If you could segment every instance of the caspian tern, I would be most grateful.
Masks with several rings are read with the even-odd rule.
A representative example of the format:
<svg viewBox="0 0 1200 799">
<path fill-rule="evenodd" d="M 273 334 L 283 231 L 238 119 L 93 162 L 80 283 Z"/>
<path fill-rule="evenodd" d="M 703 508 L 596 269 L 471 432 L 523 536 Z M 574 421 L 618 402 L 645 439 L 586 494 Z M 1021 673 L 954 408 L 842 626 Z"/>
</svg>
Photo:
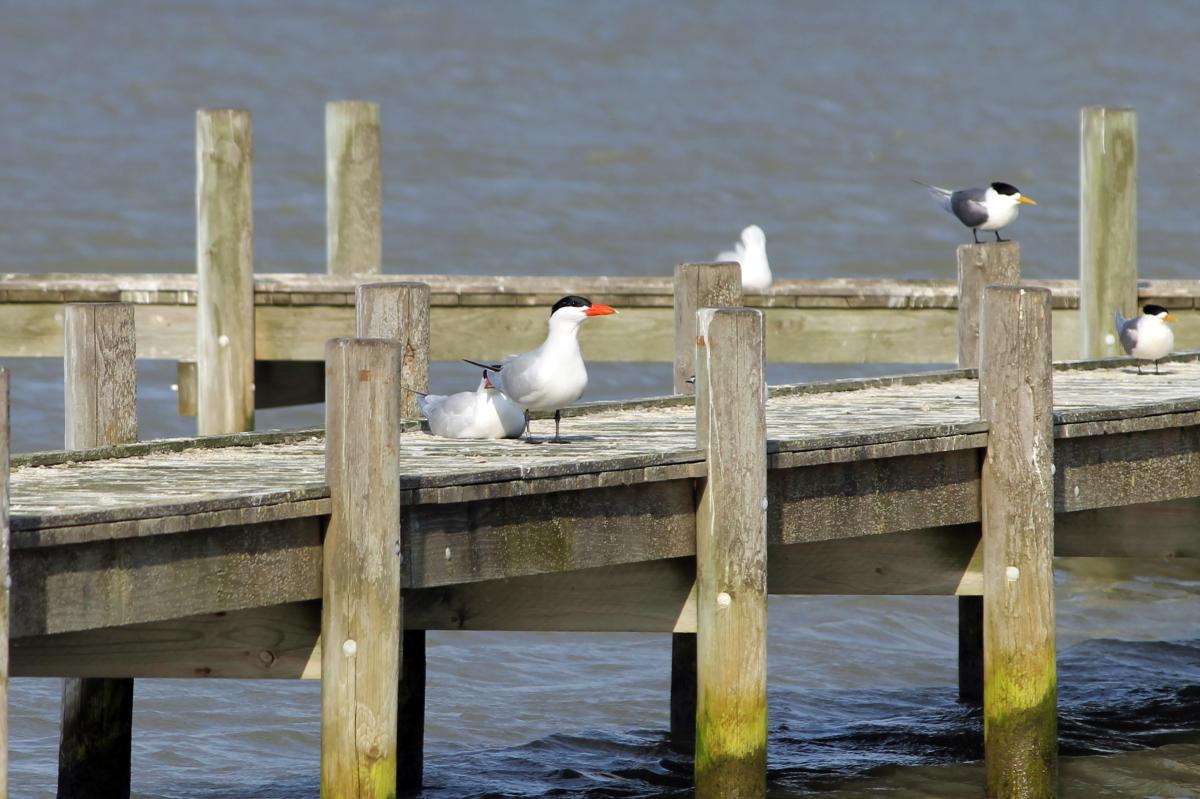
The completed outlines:
<svg viewBox="0 0 1200 799">
<path fill-rule="evenodd" d="M 1115 313 L 1116 329 L 1125 352 L 1135 358 L 1154 361 L 1155 373 L 1159 373 L 1159 361 L 1174 349 L 1174 334 L 1167 322 L 1175 319 L 1166 308 L 1155 304 L 1148 304 L 1143 307 L 1143 315 L 1127 320 L 1118 309 Z M 1137 373 L 1142 374 L 1140 362 Z"/>
<path fill-rule="evenodd" d="M 451 395 L 418 395 L 417 403 L 428 421 L 430 430 L 436 436 L 460 439 L 484 439 L 515 438 L 521 436 L 525 426 L 525 414 L 522 408 L 507 398 L 495 388 L 485 374 L 476 390 L 459 392 Z"/>
<path fill-rule="evenodd" d="M 562 409 L 575 402 L 582 396 L 587 384 L 587 371 L 580 352 L 578 338 L 580 325 L 589 317 L 614 314 L 615 310 L 609 306 L 592 302 L 586 298 L 572 295 L 564 297 L 553 305 L 549 319 L 547 337 L 538 348 L 522 354 L 508 357 L 501 364 L 486 364 L 468 360 L 467 362 L 485 369 L 485 375 L 504 395 L 526 411 L 541 411 L 555 410 L 555 436 L 549 443 L 563 443 L 559 435 Z"/>
<path fill-rule="evenodd" d="M 737 261 L 741 267 L 741 277 L 743 289 L 764 291 L 770 287 L 772 278 L 765 246 L 765 234 L 759 226 L 752 224 L 743 229 L 734 251 L 721 252 L 717 257 L 716 261 Z"/>
</svg>

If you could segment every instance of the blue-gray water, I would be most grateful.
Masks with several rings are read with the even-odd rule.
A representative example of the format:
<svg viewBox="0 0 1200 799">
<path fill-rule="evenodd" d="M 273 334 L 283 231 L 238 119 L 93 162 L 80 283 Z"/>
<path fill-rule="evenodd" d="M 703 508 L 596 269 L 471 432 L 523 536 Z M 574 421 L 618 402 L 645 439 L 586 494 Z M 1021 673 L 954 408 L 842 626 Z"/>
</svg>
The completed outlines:
<svg viewBox="0 0 1200 799">
<path fill-rule="evenodd" d="M 713 257 L 751 221 L 765 228 L 777 276 L 950 277 L 954 247 L 970 234 L 930 203 L 911 177 L 953 187 L 1007 179 L 1039 201 L 1013 227 L 1030 277 L 1072 277 L 1077 271 L 1078 113 L 1083 104 L 1133 105 L 1139 110 L 1140 272 L 1153 277 L 1194 277 L 1200 14 L 1188 3 L 750 3 L 552 2 L 383 4 L 267 1 L 256 3 L 4 3 L 0 35 L 0 272 L 190 271 L 193 260 L 194 110 L 239 105 L 255 113 L 255 255 L 259 271 L 320 271 L 324 261 L 323 104 L 330 99 L 377 99 L 384 127 L 385 267 L 389 272 L 480 274 L 667 274 L 675 262 Z M 664 750 L 670 645 L 665 635 L 430 635 L 427 752 L 428 797 L 686 796 L 688 766 Z M 948 598 L 773 598 L 770 608 L 771 796 L 975 797 L 981 794 L 977 717 L 954 703 L 955 602 Z M 1199 569 L 1185 562 L 1127 564 L 1119 570 L 1075 561 L 1058 570 L 1064 796 L 1200 796 Z M 318 689 L 316 684 L 146 681 L 137 686 L 134 791 L 137 797 L 316 797 L 318 790 Z M 53 796 L 58 708 L 57 682 L 18 680 L 11 688 L 13 796 Z M 54 448 L 62 437 L 61 365 L 10 359 L 17 449 Z M 186 434 L 191 423 L 173 416 L 170 364 L 146 363 L 139 386 L 142 435 Z M 661 393 L 670 385 L 667 365 L 595 365 L 589 399 Z M 777 365 L 772 381 L 862 373 L 865 368 Z M 319 407 L 261 413 L 262 427 L 320 423 Z M 435 368 L 435 390 L 457 389 L 473 375 L 449 363 Z"/>
</svg>

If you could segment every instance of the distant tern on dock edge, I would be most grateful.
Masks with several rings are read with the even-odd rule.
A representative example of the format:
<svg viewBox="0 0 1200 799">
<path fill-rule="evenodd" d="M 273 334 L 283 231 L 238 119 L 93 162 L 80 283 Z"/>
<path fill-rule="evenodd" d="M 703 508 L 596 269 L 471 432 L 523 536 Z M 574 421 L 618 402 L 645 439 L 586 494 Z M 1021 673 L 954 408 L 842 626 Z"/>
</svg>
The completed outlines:
<svg viewBox="0 0 1200 799">
<path fill-rule="evenodd" d="M 740 239 L 735 245 L 735 250 L 722 252 L 715 259 L 720 262 L 739 262 L 741 269 L 741 278 L 743 289 L 758 291 L 764 291 L 770 287 L 773 280 L 765 248 L 765 234 L 761 227 L 752 224 L 743 229 L 740 235 Z"/>
<path fill-rule="evenodd" d="M 1127 320 L 1119 309 L 1115 313 L 1116 330 L 1124 351 L 1134 358 L 1153 361 L 1155 366 L 1155 374 L 1159 374 L 1159 361 L 1170 353 L 1174 348 L 1174 333 L 1167 323 L 1175 319 L 1168 310 L 1162 306 L 1154 304 L 1148 304 L 1143 307 L 1143 315 Z M 1138 373 L 1142 374 L 1140 362 L 1137 366 Z"/>
</svg>

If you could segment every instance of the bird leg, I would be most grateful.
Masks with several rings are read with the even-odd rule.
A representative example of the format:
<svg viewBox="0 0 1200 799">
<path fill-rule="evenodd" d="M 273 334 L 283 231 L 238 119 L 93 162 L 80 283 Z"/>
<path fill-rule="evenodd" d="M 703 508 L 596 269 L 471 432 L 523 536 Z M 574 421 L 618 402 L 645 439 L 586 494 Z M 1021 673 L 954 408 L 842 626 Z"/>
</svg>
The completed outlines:
<svg viewBox="0 0 1200 799">
<path fill-rule="evenodd" d="M 1156 375 L 1160 374 L 1159 367 L 1159 362 L 1160 361 L 1156 360 L 1154 361 L 1155 367 L 1155 373 Z"/>
<path fill-rule="evenodd" d="M 553 439 L 550 439 L 548 443 L 568 443 L 561 439 L 560 434 L 561 411 L 556 409 L 554 418 L 555 420 L 555 434 Z"/>
<path fill-rule="evenodd" d="M 1141 369 L 1140 362 L 1140 361 L 1135 364 L 1137 368 L 1137 372 L 1139 375 L 1143 374 Z"/>
<path fill-rule="evenodd" d="M 996 242 L 1000 242 L 1009 241 L 1003 238 L 1002 239 L 998 231 L 994 231 L 996 238 Z"/>
<path fill-rule="evenodd" d="M 974 241 L 977 245 L 978 244 L 980 243 L 978 239 L 977 232 L 977 228 L 972 229 Z"/>
</svg>

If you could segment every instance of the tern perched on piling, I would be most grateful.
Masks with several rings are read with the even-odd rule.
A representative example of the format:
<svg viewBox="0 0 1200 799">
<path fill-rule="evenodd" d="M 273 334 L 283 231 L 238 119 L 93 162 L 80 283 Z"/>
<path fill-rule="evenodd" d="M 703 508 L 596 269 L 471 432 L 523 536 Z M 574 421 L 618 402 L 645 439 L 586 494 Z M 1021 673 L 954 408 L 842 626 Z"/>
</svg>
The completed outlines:
<svg viewBox="0 0 1200 799">
<path fill-rule="evenodd" d="M 766 252 L 765 234 L 760 226 L 752 224 L 743 229 L 734 251 L 721 252 L 715 260 L 722 262 L 733 261 L 741 265 L 741 278 L 743 289 L 758 291 L 764 291 L 770 287 L 773 279 Z"/>
<path fill-rule="evenodd" d="M 580 399 L 587 384 L 587 372 L 579 347 L 578 337 L 580 326 L 587 318 L 617 313 L 612 307 L 592 302 L 584 297 L 568 295 L 553 305 L 548 323 L 548 334 L 543 343 L 534 350 L 507 358 L 499 364 L 485 364 L 470 360 L 466 362 L 484 369 L 486 378 L 509 399 L 525 410 L 526 430 L 528 426 L 528 411 L 553 411 L 555 415 L 555 436 L 549 443 L 564 443 L 560 437 L 561 409 Z"/>
<path fill-rule="evenodd" d="M 1131 319 L 1126 319 L 1119 309 L 1115 313 L 1116 330 L 1124 351 L 1134 358 L 1153 361 L 1155 366 L 1155 374 L 1159 374 L 1159 361 L 1170 353 L 1174 348 L 1174 332 L 1167 323 L 1175 319 L 1167 309 L 1157 304 L 1146 304 L 1142 310 L 1142 315 Z M 1142 374 L 1140 362 L 1137 366 L 1138 373 Z"/>
<path fill-rule="evenodd" d="M 1005 241 L 998 231 L 1015 221 L 1021 204 L 1036 205 L 1036 201 L 1024 196 L 1014 185 L 995 181 L 985 188 L 971 188 L 951 191 L 913 179 L 915 183 L 924 186 L 946 211 L 951 213 L 961 222 L 972 230 L 975 243 L 980 243 L 977 234 L 979 230 L 994 232 L 997 241 Z"/>
</svg>

